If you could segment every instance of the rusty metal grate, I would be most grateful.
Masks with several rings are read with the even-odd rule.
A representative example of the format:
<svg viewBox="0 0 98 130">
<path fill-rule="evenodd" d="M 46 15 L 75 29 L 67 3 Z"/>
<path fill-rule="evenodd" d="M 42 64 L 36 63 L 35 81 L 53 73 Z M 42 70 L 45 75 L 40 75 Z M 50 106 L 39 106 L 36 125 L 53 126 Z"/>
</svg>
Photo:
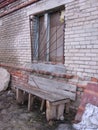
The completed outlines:
<svg viewBox="0 0 98 130">
<path fill-rule="evenodd" d="M 35 59 L 39 61 L 44 61 L 59 62 L 63 63 L 64 61 L 64 23 L 61 23 L 59 20 L 59 12 L 54 12 L 56 13 L 52 13 L 48 15 L 47 27 L 46 25 L 45 27 L 44 18 L 45 16 L 43 15 L 37 18 L 36 27 L 34 25 L 34 28 L 36 28 L 35 34 L 35 38 L 33 37 L 35 40 L 34 42 L 33 40 L 33 48 L 32 48 L 34 53 L 33 54 L 33 59 Z"/>
</svg>

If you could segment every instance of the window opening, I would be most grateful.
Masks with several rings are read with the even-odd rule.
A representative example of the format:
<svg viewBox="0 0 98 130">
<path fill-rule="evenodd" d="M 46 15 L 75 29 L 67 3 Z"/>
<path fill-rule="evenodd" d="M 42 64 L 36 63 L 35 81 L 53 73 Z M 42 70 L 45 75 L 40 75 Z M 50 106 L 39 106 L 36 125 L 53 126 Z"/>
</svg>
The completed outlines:
<svg viewBox="0 0 98 130">
<path fill-rule="evenodd" d="M 33 60 L 42 61 L 47 61 L 54 62 L 59 63 L 57 62 L 63 63 L 64 61 L 64 11 L 63 11 L 57 10 L 59 11 L 55 11 L 43 14 L 44 15 L 34 16 L 34 17 L 30 25 L 32 26 L 31 29 L 32 35 L 31 33 L 32 38 L 32 42 L 33 56 Z"/>
</svg>

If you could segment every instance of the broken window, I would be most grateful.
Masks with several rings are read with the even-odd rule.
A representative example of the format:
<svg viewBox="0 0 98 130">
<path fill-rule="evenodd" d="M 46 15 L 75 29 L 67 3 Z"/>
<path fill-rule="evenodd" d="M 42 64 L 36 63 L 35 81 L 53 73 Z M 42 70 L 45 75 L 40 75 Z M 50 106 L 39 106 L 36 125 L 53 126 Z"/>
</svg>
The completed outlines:
<svg viewBox="0 0 98 130">
<path fill-rule="evenodd" d="M 48 61 L 58 63 L 58 62 L 63 63 L 64 63 L 64 14 L 63 16 L 64 10 L 58 9 L 60 10 L 53 11 L 47 12 L 49 13 L 40 14 L 35 16 L 31 16 L 30 18 L 31 32 L 32 51 L 32 60 L 43 61 Z"/>
</svg>

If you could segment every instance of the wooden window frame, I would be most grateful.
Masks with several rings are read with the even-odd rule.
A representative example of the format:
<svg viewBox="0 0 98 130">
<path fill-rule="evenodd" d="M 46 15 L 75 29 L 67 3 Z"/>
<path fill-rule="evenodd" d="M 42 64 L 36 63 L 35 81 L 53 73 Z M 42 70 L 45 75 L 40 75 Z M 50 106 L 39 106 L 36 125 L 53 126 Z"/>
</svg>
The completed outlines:
<svg viewBox="0 0 98 130">
<path fill-rule="evenodd" d="M 30 30 L 31 30 L 32 30 L 31 26 L 32 16 L 36 18 L 37 18 L 37 24 L 36 26 L 38 30 L 39 19 L 38 18 L 40 15 L 44 15 L 45 18 L 46 16 L 46 23 L 47 25 L 46 26 L 48 27 L 47 31 L 47 36 L 48 34 L 47 39 L 47 44 L 46 45 L 48 49 L 49 47 L 49 43 L 50 33 L 49 35 L 50 29 L 50 16 L 51 12 L 54 12 L 59 10 L 59 8 L 54 9 L 53 11 L 53 9 L 47 12 L 44 12 L 40 13 L 33 15 L 35 14 L 31 15 L 30 16 Z M 36 42 L 34 43 L 32 43 L 32 33 L 31 34 L 31 52 L 35 51 L 34 50 L 33 46 L 32 45 L 33 44 L 35 44 L 37 47 L 37 53 L 36 57 L 34 57 L 34 53 L 32 53 L 32 62 L 45 62 L 52 63 L 50 62 L 55 63 L 51 61 L 49 59 L 49 51 L 51 50 L 47 49 L 46 56 L 46 57 L 45 61 L 39 61 L 39 59 L 38 54 L 39 56 L 38 52 L 39 54 L 38 49 L 38 39 L 39 35 L 37 31 L 37 35 Z M 62 62 L 64 65 L 64 38 L 63 41 L 63 62 Z M 66 7 L 62 6 L 61 11 L 62 9 L 65 10 L 65 8 Z M 64 23 L 65 25 L 65 20 Z M 54 62 L 57 63 L 59 62 Z M 31 32 L 33 31 L 30 31 Z"/>
</svg>

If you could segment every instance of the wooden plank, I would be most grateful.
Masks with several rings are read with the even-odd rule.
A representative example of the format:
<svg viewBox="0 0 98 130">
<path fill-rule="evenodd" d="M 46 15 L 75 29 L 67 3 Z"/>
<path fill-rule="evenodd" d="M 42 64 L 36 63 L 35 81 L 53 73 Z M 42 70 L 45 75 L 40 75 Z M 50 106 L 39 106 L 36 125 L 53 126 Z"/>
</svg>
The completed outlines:
<svg viewBox="0 0 98 130">
<path fill-rule="evenodd" d="M 69 101 L 67 104 L 66 102 L 66 113 L 69 113 L 70 103 Z"/>
<path fill-rule="evenodd" d="M 41 112 L 43 110 L 45 102 L 45 100 L 42 100 L 40 110 Z"/>
<path fill-rule="evenodd" d="M 51 120 L 52 119 L 57 119 L 57 115 L 56 106 L 54 106 L 48 101 L 46 101 L 46 117 L 47 121 Z"/>
<path fill-rule="evenodd" d="M 64 113 L 64 110 L 65 104 L 61 104 L 57 105 L 54 106 L 51 102 L 47 101 L 46 102 L 46 117 L 48 121 L 52 119 L 63 120 L 64 120 L 64 115 L 63 117 Z"/>
<path fill-rule="evenodd" d="M 51 93 L 63 96 L 64 97 L 65 96 L 71 99 L 71 100 L 75 100 L 76 92 L 76 86 L 70 85 L 65 82 L 57 81 L 58 80 L 49 79 L 37 76 L 31 75 L 29 77 L 28 85 L 29 84 L 33 87 L 40 89 L 43 91 L 44 90 Z"/>
<path fill-rule="evenodd" d="M 16 90 L 16 99 L 17 103 L 22 104 L 24 103 L 24 99 L 23 90 L 17 89 Z"/>
<path fill-rule="evenodd" d="M 29 78 L 29 83 L 31 83 L 32 87 L 34 85 L 35 86 L 34 82 L 31 81 L 36 81 L 37 83 L 41 83 L 43 85 L 48 85 L 49 87 L 53 86 L 54 89 L 54 87 L 58 89 L 60 89 L 58 88 L 65 90 L 66 91 L 70 91 L 74 93 L 75 91 L 76 93 L 76 86 L 74 85 L 69 84 L 64 81 L 57 80 L 53 79 L 45 78 L 33 75 L 30 75 Z"/>
<path fill-rule="evenodd" d="M 28 98 L 28 111 L 31 111 L 32 109 L 35 96 L 33 96 L 33 95 L 29 93 Z"/>
<path fill-rule="evenodd" d="M 64 112 L 65 104 L 61 104 L 57 106 L 57 120 L 64 120 Z"/>
<path fill-rule="evenodd" d="M 65 100 L 56 101 L 52 103 L 52 105 L 56 105 L 68 103 L 70 102 L 70 99 L 63 99 Z"/>
<path fill-rule="evenodd" d="M 51 102 L 54 102 L 66 99 L 68 99 L 68 97 L 55 94 L 51 93 L 47 91 L 46 91 L 36 88 L 30 86 L 27 88 L 23 86 L 18 86 L 15 88 L 21 89 L 19 90 L 23 90 L 34 95 L 39 97 L 45 100 L 47 100 Z"/>
</svg>

